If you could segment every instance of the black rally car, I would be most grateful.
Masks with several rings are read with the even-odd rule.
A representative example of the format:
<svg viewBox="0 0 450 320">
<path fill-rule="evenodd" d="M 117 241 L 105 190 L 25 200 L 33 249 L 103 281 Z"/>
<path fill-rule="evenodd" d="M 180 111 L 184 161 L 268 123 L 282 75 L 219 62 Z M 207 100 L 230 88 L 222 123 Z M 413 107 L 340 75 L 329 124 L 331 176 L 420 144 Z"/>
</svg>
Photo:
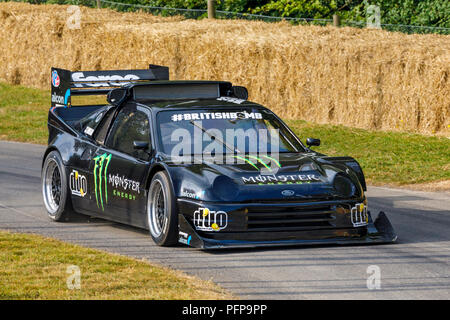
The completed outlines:
<svg viewBox="0 0 450 320">
<path fill-rule="evenodd" d="M 66 220 L 72 212 L 103 218 L 147 229 L 157 245 L 173 245 L 180 243 L 205 249 L 218 248 L 333 243 L 387 243 L 396 241 L 396 235 L 385 214 L 381 212 L 373 223 L 368 207 L 364 175 L 357 161 L 350 157 L 329 157 L 310 150 L 311 146 L 320 144 L 319 140 L 307 139 L 307 148 L 276 115 L 261 105 L 247 101 L 248 94 L 246 88 L 219 81 L 169 81 L 168 67 L 151 65 L 147 70 L 72 71 L 52 68 L 52 104 L 48 119 L 49 140 L 42 164 L 42 190 L 45 206 L 51 219 L 58 221 Z M 108 104 L 75 106 L 70 103 L 73 95 L 107 95 Z"/>
</svg>

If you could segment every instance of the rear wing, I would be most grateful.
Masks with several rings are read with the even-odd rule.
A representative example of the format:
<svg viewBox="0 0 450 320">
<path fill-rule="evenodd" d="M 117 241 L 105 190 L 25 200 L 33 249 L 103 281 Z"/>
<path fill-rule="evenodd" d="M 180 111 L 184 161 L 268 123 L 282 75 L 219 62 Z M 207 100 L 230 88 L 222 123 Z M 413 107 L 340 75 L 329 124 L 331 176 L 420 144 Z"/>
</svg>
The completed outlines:
<svg viewBox="0 0 450 320">
<path fill-rule="evenodd" d="M 149 69 L 127 70 L 82 71 L 73 71 L 56 68 L 51 68 L 51 106 L 54 107 L 58 106 L 71 107 L 71 96 L 76 95 L 105 95 L 113 89 L 119 87 L 132 83 L 138 83 L 159 80 L 169 80 L 169 68 L 164 66 L 154 65 L 149 65 Z"/>
</svg>

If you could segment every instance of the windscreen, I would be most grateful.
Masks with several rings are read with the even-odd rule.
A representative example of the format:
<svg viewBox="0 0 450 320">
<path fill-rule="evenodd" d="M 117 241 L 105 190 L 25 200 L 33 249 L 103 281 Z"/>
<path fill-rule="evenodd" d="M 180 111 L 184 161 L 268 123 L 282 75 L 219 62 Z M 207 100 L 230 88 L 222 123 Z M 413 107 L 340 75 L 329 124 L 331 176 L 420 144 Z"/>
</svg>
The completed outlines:
<svg viewBox="0 0 450 320">
<path fill-rule="evenodd" d="M 216 154 L 221 153 L 246 154 L 263 152 L 272 153 L 282 153 L 303 152 L 304 148 L 285 126 L 269 111 L 256 108 L 227 108 L 210 110 L 205 109 L 165 111 L 159 112 L 157 116 L 159 142 L 164 153 L 174 156 L 198 155 L 208 153 Z"/>
</svg>

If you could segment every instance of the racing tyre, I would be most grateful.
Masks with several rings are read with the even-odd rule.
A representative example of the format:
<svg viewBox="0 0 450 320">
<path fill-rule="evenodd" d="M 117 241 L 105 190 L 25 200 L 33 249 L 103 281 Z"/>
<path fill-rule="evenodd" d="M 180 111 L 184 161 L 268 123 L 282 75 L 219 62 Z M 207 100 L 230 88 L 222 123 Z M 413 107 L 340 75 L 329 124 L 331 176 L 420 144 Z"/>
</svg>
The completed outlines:
<svg viewBox="0 0 450 320">
<path fill-rule="evenodd" d="M 43 165 L 41 178 L 42 182 L 42 189 L 44 204 L 51 219 L 55 221 L 67 221 L 72 212 L 72 208 L 69 194 L 66 170 L 59 152 L 53 151 L 47 155 Z"/>
<path fill-rule="evenodd" d="M 172 191 L 172 187 L 168 175 L 163 171 L 161 171 L 156 173 L 151 182 L 149 189 L 147 203 L 147 213 L 149 229 L 151 236 L 156 244 L 160 246 L 172 246 L 177 243 L 178 223 L 178 218 L 176 208 L 175 198 Z"/>
</svg>

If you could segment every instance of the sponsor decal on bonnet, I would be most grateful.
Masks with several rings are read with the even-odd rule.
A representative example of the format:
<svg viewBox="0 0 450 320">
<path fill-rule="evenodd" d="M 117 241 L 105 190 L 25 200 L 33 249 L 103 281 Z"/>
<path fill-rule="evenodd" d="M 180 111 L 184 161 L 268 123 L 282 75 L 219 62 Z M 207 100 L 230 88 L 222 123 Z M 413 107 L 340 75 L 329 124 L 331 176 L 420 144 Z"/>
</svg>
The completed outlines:
<svg viewBox="0 0 450 320">
<path fill-rule="evenodd" d="M 320 177 L 314 174 L 303 175 L 301 174 L 294 174 L 276 175 L 272 174 L 268 175 L 260 175 L 254 176 L 245 176 L 241 177 L 243 184 L 257 184 L 261 185 L 270 184 L 299 184 L 317 182 L 321 182 Z"/>
</svg>

